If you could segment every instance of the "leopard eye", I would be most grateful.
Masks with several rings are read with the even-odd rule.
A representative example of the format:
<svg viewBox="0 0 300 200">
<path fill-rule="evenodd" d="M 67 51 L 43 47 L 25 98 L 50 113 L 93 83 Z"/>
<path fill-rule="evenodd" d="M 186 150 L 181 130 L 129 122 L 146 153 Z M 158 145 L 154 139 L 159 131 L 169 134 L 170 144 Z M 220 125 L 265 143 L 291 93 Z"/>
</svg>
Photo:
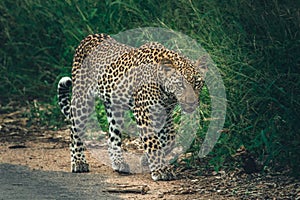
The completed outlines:
<svg viewBox="0 0 300 200">
<path fill-rule="evenodd" d="M 175 84 L 177 89 L 180 89 L 185 88 L 183 83 L 182 82 L 178 82 Z"/>
</svg>

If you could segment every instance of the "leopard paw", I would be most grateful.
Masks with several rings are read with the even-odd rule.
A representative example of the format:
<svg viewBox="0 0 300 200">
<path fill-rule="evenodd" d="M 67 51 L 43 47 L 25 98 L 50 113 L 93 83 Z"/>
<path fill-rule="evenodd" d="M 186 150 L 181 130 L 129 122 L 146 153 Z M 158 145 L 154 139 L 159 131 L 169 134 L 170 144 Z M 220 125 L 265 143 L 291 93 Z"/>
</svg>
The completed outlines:
<svg viewBox="0 0 300 200">
<path fill-rule="evenodd" d="M 164 168 L 156 170 L 152 172 L 151 171 L 151 176 L 154 181 L 165 181 L 172 180 L 176 179 L 176 175 L 173 170 L 168 167 L 164 167 Z"/>
<path fill-rule="evenodd" d="M 89 172 L 89 164 L 83 161 L 78 160 L 76 161 L 71 163 L 71 171 L 74 173 L 80 173 Z"/>
<path fill-rule="evenodd" d="M 116 164 L 114 164 L 112 166 L 113 170 L 119 172 L 117 173 L 126 174 L 130 174 L 130 168 L 128 164 L 124 162 Z"/>
</svg>

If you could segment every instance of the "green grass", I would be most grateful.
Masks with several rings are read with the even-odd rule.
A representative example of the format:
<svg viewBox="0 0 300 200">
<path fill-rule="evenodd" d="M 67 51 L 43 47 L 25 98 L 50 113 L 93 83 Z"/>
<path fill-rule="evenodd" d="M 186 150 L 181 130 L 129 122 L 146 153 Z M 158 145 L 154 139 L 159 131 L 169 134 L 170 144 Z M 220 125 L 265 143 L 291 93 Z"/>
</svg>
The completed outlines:
<svg viewBox="0 0 300 200">
<path fill-rule="evenodd" d="M 98 33 L 102 32 L 112 34 L 138 27 L 157 26 L 176 30 L 191 37 L 199 42 L 209 53 L 219 69 L 225 83 L 228 105 L 225 128 L 229 131 L 222 135 L 219 143 L 211 154 L 214 158 L 213 163 L 218 169 L 227 161 L 239 146 L 243 145 L 258 159 L 266 165 L 275 169 L 290 168 L 295 172 L 299 172 L 300 161 L 298 154 L 300 147 L 299 121 L 300 99 L 300 80 L 299 71 L 300 39 L 299 32 L 300 28 L 299 1 L 293 0 L 282 3 L 276 0 L 252 1 L 240 0 L 214 1 L 160 1 L 154 0 L 141 2 L 136 0 L 122 1 L 95 1 L 91 0 L 83 1 L 70 0 L 60 1 L 48 0 L 44 1 L 36 0 L 1 0 L 0 5 L 0 36 L 1 42 L 0 55 L 0 90 L 1 96 L 0 103 L 4 105 L 13 100 L 17 100 L 21 104 L 32 105 L 34 98 L 43 104 L 55 105 L 56 85 L 61 76 L 70 75 L 73 53 L 80 40 L 90 33 Z M 56 122 L 56 118 L 60 115 L 56 107 L 50 113 L 43 113 L 43 121 L 50 126 Z M 41 117 L 33 113 L 42 112 L 33 109 L 32 117 Z M 203 108 L 203 116 L 207 115 L 210 110 Z M 197 151 L 197 143 L 193 151 Z"/>
</svg>

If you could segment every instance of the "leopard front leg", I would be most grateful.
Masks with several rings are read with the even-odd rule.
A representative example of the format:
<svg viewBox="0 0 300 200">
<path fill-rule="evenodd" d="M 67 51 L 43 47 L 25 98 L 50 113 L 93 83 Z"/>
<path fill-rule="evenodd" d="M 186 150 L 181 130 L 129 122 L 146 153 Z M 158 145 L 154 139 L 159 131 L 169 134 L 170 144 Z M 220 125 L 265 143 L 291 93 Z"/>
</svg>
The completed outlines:
<svg viewBox="0 0 300 200">
<path fill-rule="evenodd" d="M 176 175 L 171 168 L 167 160 L 166 159 L 165 151 L 160 140 L 156 135 L 155 133 L 150 130 L 152 129 L 148 127 L 148 128 L 144 127 L 142 131 L 143 132 L 142 137 L 143 144 L 144 148 L 151 172 L 151 176 L 154 181 L 163 180 L 172 180 L 176 178 Z"/>
<path fill-rule="evenodd" d="M 175 143 L 176 132 L 175 132 L 173 119 L 172 116 L 172 109 L 171 111 L 170 109 L 166 111 L 166 117 L 165 122 L 162 128 L 158 133 L 158 136 L 162 146 L 165 152 L 166 156 L 172 156 L 172 154 L 176 144 Z"/>
<path fill-rule="evenodd" d="M 168 148 L 164 145 L 168 145 L 171 141 L 166 141 L 162 135 L 158 135 L 165 133 L 160 129 L 164 127 L 166 121 L 165 116 L 165 112 L 160 112 L 163 108 L 158 100 L 156 106 L 152 103 L 147 104 L 141 103 L 146 100 L 144 99 L 140 101 L 138 98 L 135 102 L 134 114 L 139 128 L 141 133 L 141 138 L 143 145 L 145 154 L 147 158 L 149 165 L 152 179 L 156 181 L 161 180 L 172 180 L 176 178 L 175 174 L 171 168 L 167 159 L 166 160 L 166 155 Z M 172 137 L 170 133 L 167 137 Z"/>
</svg>

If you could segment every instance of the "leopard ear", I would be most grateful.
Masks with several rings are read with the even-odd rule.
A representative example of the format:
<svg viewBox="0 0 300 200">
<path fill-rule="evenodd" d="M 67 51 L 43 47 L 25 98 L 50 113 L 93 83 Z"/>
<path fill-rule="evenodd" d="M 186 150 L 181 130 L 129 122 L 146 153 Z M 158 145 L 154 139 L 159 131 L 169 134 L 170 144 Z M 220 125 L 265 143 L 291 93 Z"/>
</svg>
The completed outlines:
<svg viewBox="0 0 300 200">
<path fill-rule="evenodd" d="M 201 57 L 196 61 L 195 65 L 196 71 L 201 72 L 199 73 L 203 76 L 205 76 L 205 75 L 208 70 L 209 61 L 207 55 L 205 55 Z"/>
<path fill-rule="evenodd" d="M 174 72 L 175 67 L 174 67 L 173 63 L 170 59 L 164 58 L 161 60 L 160 61 L 158 65 L 158 77 L 163 79 L 165 78 L 169 78 Z"/>
</svg>

